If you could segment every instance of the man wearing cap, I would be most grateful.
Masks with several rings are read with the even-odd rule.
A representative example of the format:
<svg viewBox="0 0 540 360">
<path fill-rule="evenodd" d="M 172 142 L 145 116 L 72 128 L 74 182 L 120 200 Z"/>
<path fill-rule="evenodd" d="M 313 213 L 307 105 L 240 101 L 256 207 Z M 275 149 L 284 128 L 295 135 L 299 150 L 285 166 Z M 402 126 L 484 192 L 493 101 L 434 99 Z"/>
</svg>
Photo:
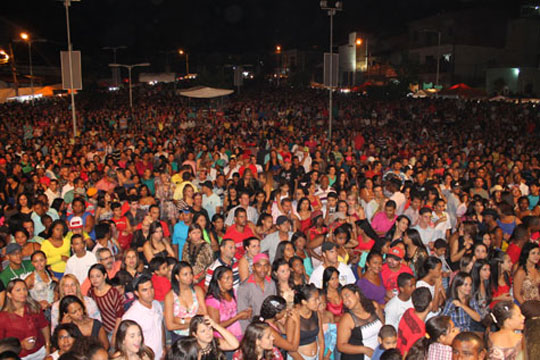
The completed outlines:
<svg viewBox="0 0 540 360">
<path fill-rule="evenodd" d="M 276 221 L 276 225 L 278 230 L 274 232 L 267 235 L 261 242 L 261 252 L 263 253 L 267 252 L 269 254 L 270 262 L 273 263 L 277 247 L 281 241 L 290 241 L 292 237 L 293 233 L 291 230 L 291 224 L 289 219 L 285 215 L 280 215 Z"/>
<path fill-rule="evenodd" d="M 320 289 L 322 288 L 324 270 L 331 266 L 337 269 L 339 273 L 339 281 L 341 285 L 353 284 L 357 281 L 350 267 L 341 262 L 338 261 L 337 245 L 334 243 L 326 240 L 322 245 L 323 263 L 316 267 L 313 271 L 310 278 L 309 283 L 313 284 Z"/>
<path fill-rule="evenodd" d="M 201 184 L 202 194 L 203 192 L 202 199 L 202 206 L 207 211 L 210 221 L 216 213 L 220 213 L 223 206 L 223 204 L 219 196 L 213 192 L 213 186 L 212 182 L 208 180 Z"/>
<path fill-rule="evenodd" d="M 175 225 L 173 229 L 172 241 L 172 245 L 174 250 L 178 255 L 178 259 L 182 259 L 182 252 L 187 239 L 189 227 L 192 223 L 193 219 L 193 211 L 191 207 L 187 206 L 184 206 L 179 209 L 179 220 Z"/>
<path fill-rule="evenodd" d="M 34 268 L 30 260 L 22 260 L 22 248 L 19 244 L 15 243 L 9 243 L 5 249 L 5 253 L 6 257 L 9 262 L 7 267 L 0 273 L 0 279 L 6 287 L 13 278 L 23 278 L 34 271 Z"/>
<path fill-rule="evenodd" d="M 223 238 L 229 238 L 234 240 L 235 245 L 236 249 L 236 254 L 235 256 L 238 261 L 244 254 L 245 250 L 243 247 L 243 240 L 252 237 L 257 237 L 254 233 L 251 228 L 248 224 L 247 214 L 244 208 L 238 207 L 234 212 L 234 224 L 229 227 L 228 228 Z"/>
<path fill-rule="evenodd" d="M 228 214 L 225 221 L 225 226 L 231 226 L 235 218 L 235 213 L 236 209 L 241 208 L 245 210 L 247 215 L 247 220 L 256 225 L 258 218 L 259 214 L 255 208 L 249 205 L 250 201 L 250 196 L 248 192 L 242 191 L 239 195 L 239 205 L 229 210 Z"/>
<path fill-rule="evenodd" d="M 81 235 L 83 240 L 88 248 L 92 248 L 94 246 L 94 242 L 86 231 L 84 231 L 84 223 L 81 217 L 77 216 L 73 216 L 70 221 L 69 219 L 68 226 L 69 230 L 65 237 L 69 242 L 73 236 L 73 235 L 77 234 Z"/>
<path fill-rule="evenodd" d="M 268 256 L 262 253 L 260 253 L 254 256 L 253 261 L 252 274 L 239 286 L 237 296 L 238 305 L 237 308 L 239 313 L 244 310 L 251 309 L 253 315 L 260 314 L 261 305 L 266 298 L 271 295 L 276 295 L 276 289 L 275 284 L 268 275 L 270 271 L 270 264 Z M 243 331 L 246 329 L 250 322 L 250 320 L 239 320 Z"/>
<path fill-rule="evenodd" d="M 399 275 L 404 272 L 413 275 L 412 269 L 401 262 L 405 254 L 405 251 L 399 244 L 391 248 L 386 258 L 386 263 L 382 266 L 381 271 L 381 275 L 383 282 L 383 284 L 387 292 L 387 298 L 391 298 L 398 293 L 398 285 L 397 280 Z"/>
</svg>

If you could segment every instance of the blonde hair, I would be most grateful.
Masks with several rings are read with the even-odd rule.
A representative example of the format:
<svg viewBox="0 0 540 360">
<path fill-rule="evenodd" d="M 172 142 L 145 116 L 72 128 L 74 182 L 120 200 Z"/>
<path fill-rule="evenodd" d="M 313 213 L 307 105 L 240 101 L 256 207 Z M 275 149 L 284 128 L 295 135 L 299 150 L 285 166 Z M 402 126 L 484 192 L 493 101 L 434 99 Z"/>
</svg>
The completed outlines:
<svg viewBox="0 0 540 360">
<path fill-rule="evenodd" d="M 74 281 L 77 290 L 75 296 L 81 300 L 84 304 L 84 299 L 79 282 L 75 275 L 71 274 L 65 274 L 62 278 L 59 283 L 59 298 L 61 299 L 66 295 L 63 290 L 65 282 L 68 279 Z"/>
</svg>

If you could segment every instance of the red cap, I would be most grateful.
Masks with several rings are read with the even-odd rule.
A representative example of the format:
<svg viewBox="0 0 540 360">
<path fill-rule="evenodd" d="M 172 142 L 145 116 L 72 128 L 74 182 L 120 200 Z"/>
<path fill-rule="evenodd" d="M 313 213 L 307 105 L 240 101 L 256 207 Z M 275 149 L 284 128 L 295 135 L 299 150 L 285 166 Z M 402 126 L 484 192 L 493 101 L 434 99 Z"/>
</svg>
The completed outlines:
<svg viewBox="0 0 540 360">
<path fill-rule="evenodd" d="M 398 247 L 397 245 L 391 248 L 390 249 L 388 255 L 391 255 L 397 257 L 395 258 L 403 259 L 404 255 L 405 254 L 403 249 L 399 246 Z"/>
</svg>

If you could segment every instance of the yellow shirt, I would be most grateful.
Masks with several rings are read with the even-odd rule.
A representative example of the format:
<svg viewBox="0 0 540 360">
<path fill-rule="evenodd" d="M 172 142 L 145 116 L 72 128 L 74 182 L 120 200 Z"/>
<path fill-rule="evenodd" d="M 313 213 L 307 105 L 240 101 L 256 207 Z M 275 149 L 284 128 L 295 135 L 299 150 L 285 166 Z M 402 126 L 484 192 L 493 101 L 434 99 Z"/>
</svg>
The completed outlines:
<svg viewBox="0 0 540 360">
<path fill-rule="evenodd" d="M 47 259 L 47 265 L 50 265 L 53 272 L 60 273 L 64 273 L 66 266 L 66 261 L 62 260 L 62 256 L 70 257 L 70 251 L 71 241 L 66 236 L 63 240 L 63 243 L 61 247 L 55 247 L 49 240 L 45 240 L 42 242 L 41 249 L 46 255 Z"/>
</svg>

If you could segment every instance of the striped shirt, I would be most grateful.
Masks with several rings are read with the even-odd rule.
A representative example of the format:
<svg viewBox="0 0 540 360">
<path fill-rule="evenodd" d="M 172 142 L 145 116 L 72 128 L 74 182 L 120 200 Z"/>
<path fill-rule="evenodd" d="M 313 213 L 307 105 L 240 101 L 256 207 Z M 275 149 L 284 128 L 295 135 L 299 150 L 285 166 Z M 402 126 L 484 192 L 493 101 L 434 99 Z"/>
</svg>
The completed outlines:
<svg viewBox="0 0 540 360">
<path fill-rule="evenodd" d="M 219 257 L 207 268 L 206 272 L 205 283 L 205 287 L 208 288 L 210 282 L 213 276 L 214 271 L 217 267 L 221 266 L 225 266 L 231 268 L 233 273 L 233 287 L 236 292 L 240 283 L 239 271 L 238 266 L 238 261 L 233 258 L 232 261 L 232 266 L 226 263 Z"/>
<path fill-rule="evenodd" d="M 103 296 L 96 296 L 94 288 L 91 288 L 87 294 L 93 299 L 94 299 L 100 311 L 103 322 L 104 327 L 106 332 L 110 333 L 114 330 L 116 323 L 117 318 L 122 318 L 124 313 L 123 298 L 121 294 L 112 286 Z"/>
</svg>

